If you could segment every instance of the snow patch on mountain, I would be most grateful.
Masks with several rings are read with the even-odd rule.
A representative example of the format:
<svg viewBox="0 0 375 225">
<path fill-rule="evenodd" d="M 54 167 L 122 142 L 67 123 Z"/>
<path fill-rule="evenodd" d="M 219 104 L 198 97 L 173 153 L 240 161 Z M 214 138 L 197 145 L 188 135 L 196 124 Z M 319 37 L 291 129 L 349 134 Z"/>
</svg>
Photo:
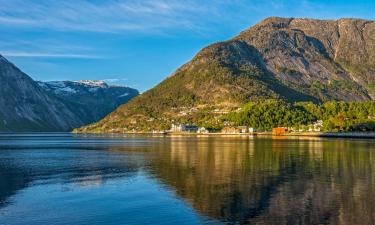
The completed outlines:
<svg viewBox="0 0 375 225">
<path fill-rule="evenodd" d="M 124 94 L 117 96 L 120 98 L 125 97 L 129 95 L 129 93 L 124 93 Z"/>
<path fill-rule="evenodd" d="M 78 83 L 83 84 L 85 85 L 98 87 L 107 88 L 108 86 L 104 81 L 100 80 L 81 80 L 77 81 L 74 82 Z"/>
<path fill-rule="evenodd" d="M 55 93 L 59 94 L 57 93 L 67 93 L 72 94 L 77 93 L 77 90 L 74 89 L 70 87 L 63 87 L 61 88 L 57 89 L 56 88 Z"/>
<path fill-rule="evenodd" d="M 98 89 L 102 88 L 100 87 L 93 87 L 95 88 L 90 88 L 88 89 L 90 93 L 91 91 L 92 93 L 98 91 Z"/>
<path fill-rule="evenodd" d="M 59 94 L 74 94 L 78 92 L 74 87 L 74 86 L 69 85 L 68 82 L 64 81 L 52 81 L 48 82 L 37 82 L 39 86 L 46 90 L 52 90 L 54 93 Z"/>
<path fill-rule="evenodd" d="M 45 82 L 48 86 L 52 86 L 56 88 L 62 88 L 66 87 L 65 82 L 63 81 L 51 81 L 49 82 Z M 39 84 L 42 82 L 38 82 Z"/>
</svg>

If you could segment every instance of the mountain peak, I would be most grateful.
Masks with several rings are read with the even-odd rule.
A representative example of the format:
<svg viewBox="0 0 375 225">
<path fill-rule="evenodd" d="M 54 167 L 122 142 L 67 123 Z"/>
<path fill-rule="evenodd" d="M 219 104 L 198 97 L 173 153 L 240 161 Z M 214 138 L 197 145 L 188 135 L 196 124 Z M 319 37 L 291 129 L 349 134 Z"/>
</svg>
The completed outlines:
<svg viewBox="0 0 375 225">
<path fill-rule="evenodd" d="M 10 63 L 11 64 L 5 57 L 0 54 L 0 61 L 7 62 L 5 63 Z"/>
<path fill-rule="evenodd" d="M 202 123 L 205 118 L 217 118 L 217 112 L 226 112 L 242 106 L 245 102 L 263 100 L 272 98 L 281 99 L 292 102 L 299 101 L 308 101 L 323 102 L 331 100 L 354 101 L 367 101 L 375 98 L 375 43 L 373 37 L 375 33 L 375 24 L 362 20 L 351 19 L 329 20 L 320 20 L 304 18 L 293 18 L 271 17 L 262 21 L 233 39 L 211 45 L 201 50 L 192 60 L 181 67 L 172 75 L 152 89 L 144 93 L 128 103 L 122 106 L 101 121 L 86 129 L 104 131 L 118 127 L 121 130 L 159 130 L 168 129 L 172 122 Z"/>
<path fill-rule="evenodd" d="M 291 27 L 295 26 L 295 24 L 306 24 L 306 25 L 319 23 L 321 24 L 330 23 L 334 24 L 335 23 L 349 23 L 366 22 L 364 23 L 370 22 L 374 22 L 374 20 L 369 20 L 357 18 L 341 18 L 329 20 L 325 19 L 305 18 L 296 18 L 290 17 L 292 18 L 284 17 L 269 17 L 261 21 L 254 26 L 242 32 L 242 33 L 246 33 L 249 30 L 253 30 L 269 28 L 279 29 Z"/>
<path fill-rule="evenodd" d="M 256 24 L 259 25 L 270 24 L 274 25 L 281 24 L 284 26 L 289 24 L 294 18 L 290 17 L 291 18 L 287 17 L 269 17 Z"/>
<path fill-rule="evenodd" d="M 100 87 L 108 87 L 108 85 L 105 81 L 101 80 L 77 80 L 79 81 L 75 81 L 75 82 L 89 86 Z"/>
</svg>

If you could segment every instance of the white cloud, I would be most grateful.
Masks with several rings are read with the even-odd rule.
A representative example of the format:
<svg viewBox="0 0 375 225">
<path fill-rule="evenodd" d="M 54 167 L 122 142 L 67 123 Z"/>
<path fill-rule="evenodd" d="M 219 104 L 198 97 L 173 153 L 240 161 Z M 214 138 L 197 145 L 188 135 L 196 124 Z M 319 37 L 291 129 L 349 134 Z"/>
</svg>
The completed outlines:
<svg viewBox="0 0 375 225">
<path fill-rule="evenodd" d="M 0 53 L 7 57 L 24 57 L 43 58 L 73 58 L 92 59 L 97 59 L 102 57 L 100 57 L 95 55 L 81 54 L 72 54 L 56 53 L 52 53 L 32 52 L 16 52 L 8 51 L 4 51 Z"/>
<path fill-rule="evenodd" d="M 115 0 L 101 1 L 95 1 L 96 5 L 93 1 L 77 0 L 68 0 L 62 1 L 46 0 L 42 1 L 34 0 L 0 0 L 0 24 L 4 26 L 12 26 L 51 29 L 63 31 L 81 31 L 104 32 L 117 32 L 126 31 L 149 32 L 161 31 L 168 28 L 173 28 L 190 29 L 194 27 L 192 21 L 199 11 L 192 3 L 173 0 L 161 0 L 145 1 L 135 0 L 119 1 Z"/>
<path fill-rule="evenodd" d="M 225 25 L 234 26 L 240 22 L 239 18 L 249 18 L 253 15 L 250 12 L 259 11 L 267 12 L 284 6 L 278 1 L 272 0 L 268 1 L 252 0 L 213 0 L 209 1 L 199 0 L 112 0 L 100 1 L 78 0 L 66 0 L 62 1 L 50 0 L 0 0 L 0 25 L 5 26 L 48 29 L 63 31 L 74 31 L 107 32 L 114 33 L 129 32 L 167 34 L 179 31 L 190 31 L 194 33 L 209 33 L 216 29 Z"/>
<path fill-rule="evenodd" d="M 96 59 L 109 58 L 104 54 L 100 54 L 95 48 L 87 46 L 83 44 L 74 43 L 61 40 L 50 40 L 42 38 L 32 39 L 12 39 L 8 38 L 7 40 L 0 40 L 0 54 L 1 54 L 7 57 L 34 58 L 67 58 Z"/>
<path fill-rule="evenodd" d="M 212 0 L 115 0 L 66 0 L 62 1 L 50 0 L 0 0 L 0 26 L 49 29 L 61 31 L 81 31 L 117 33 L 124 32 L 137 32 L 163 34 L 168 34 L 173 31 L 190 31 L 198 33 L 209 33 L 221 26 L 237 26 L 242 23 L 242 26 L 250 21 L 268 16 L 283 15 L 295 17 L 300 16 L 320 17 L 329 14 L 335 15 L 335 10 L 324 12 L 324 2 L 318 3 L 307 0 Z"/>
<path fill-rule="evenodd" d="M 80 32 L 86 32 L 82 35 L 97 35 L 97 33 L 107 33 L 125 36 L 130 36 L 135 33 L 170 36 L 210 36 L 218 37 L 223 36 L 227 37 L 249 27 L 260 20 L 268 16 L 318 17 L 322 15 L 328 16 L 332 15 L 325 11 L 321 4 L 313 3 L 309 0 L 214 0 L 89 0 L 0 0 L 0 28 L 3 32 L 0 42 L 0 54 L 9 49 L 8 56 L 21 57 L 55 57 L 78 58 L 98 58 L 103 52 L 107 52 L 100 41 L 95 43 L 74 37 Z M 49 35 L 43 38 L 40 34 L 52 34 L 53 38 Z M 91 45 L 93 49 L 85 49 L 85 45 Z M 26 34 L 33 33 L 29 36 L 22 36 L 22 31 Z M 46 32 L 51 30 L 56 32 Z M 114 37 L 109 35 L 104 37 Z"/>
</svg>

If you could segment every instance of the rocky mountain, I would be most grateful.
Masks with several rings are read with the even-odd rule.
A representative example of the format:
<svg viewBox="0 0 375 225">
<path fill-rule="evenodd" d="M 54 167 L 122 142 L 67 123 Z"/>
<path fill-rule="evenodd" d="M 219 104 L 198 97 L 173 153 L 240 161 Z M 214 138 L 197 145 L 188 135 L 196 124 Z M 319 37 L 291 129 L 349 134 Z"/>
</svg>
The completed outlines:
<svg viewBox="0 0 375 225">
<path fill-rule="evenodd" d="M 110 86 L 103 81 L 83 80 L 81 81 L 61 81 L 39 82 L 38 83 L 44 90 L 60 99 L 66 105 L 82 120 L 84 124 L 87 124 L 98 121 L 121 105 L 127 102 L 138 95 L 140 93 L 135 89 L 123 86 Z"/>
<path fill-rule="evenodd" d="M 73 129 L 99 120 L 120 105 L 125 103 L 134 97 L 138 95 L 138 91 L 127 87 L 111 86 L 99 81 L 84 81 L 74 82 L 70 81 L 46 82 L 37 82 L 33 80 L 5 58 L 0 55 L 0 132 L 39 131 L 69 131 Z"/>
<path fill-rule="evenodd" d="M 74 112 L 67 108 L 64 103 L 63 103 L 53 96 L 44 91 L 37 83 L 2 56 L 0 56 L 0 131 L 56 131 L 67 130 L 84 124 L 80 118 L 76 116 Z"/>
<path fill-rule="evenodd" d="M 219 115 L 238 108 L 246 102 L 260 100 L 268 98 L 283 99 L 290 102 L 301 101 L 324 102 L 329 100 L 360 101 L 375 100 L 375 21 L 355 19 L 321 20 L 271 17 L 244 31 L 233 39 L 208 46 L 199 52 L 194 58 L 157 86 L 124 105 L 98 123 L 81 129 L 79 131 L 88 132 L 139 131 L 168 129 L 173 122 L 187 122 L 199 124 L 208 119 L 215 119 Z"/>
</svg>

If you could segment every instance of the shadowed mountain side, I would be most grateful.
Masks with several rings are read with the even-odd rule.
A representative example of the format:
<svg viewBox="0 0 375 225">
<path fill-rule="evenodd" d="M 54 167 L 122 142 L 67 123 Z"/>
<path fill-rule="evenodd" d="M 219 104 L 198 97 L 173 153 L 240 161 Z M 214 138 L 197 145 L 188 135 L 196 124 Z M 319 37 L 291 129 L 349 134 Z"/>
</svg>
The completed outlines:
<svg viewBox="0 0 375 225">
<path fill-rule="evenodd" d="M 57 97 L 61 101 L 82 120 L 84 124 L 89 124 L 100 120 L 113 111 L 119 106 L 127 102 L 140 94 L 136 89 L 124 86 L 115 86 L 109 85 L 102 81 L 83 80 L 85 81 L 61 81 L 39 82 L 38 83 L 46 92 Z"/>
<path fill-rule="evenodd" d="M 128 87 L 110 86 L 101 81 L 74 81 L 36 82 L 6 59 L 0 55 L 0 132 L 30 132 L 63 131 L 70 131 L 75 128 L 100 120 L 119 106 L 127 102 L 140 93 L 136 90 Z"/>
<path fill-rule="evenodd" d="M 60 101 L 54 96 L 47 93 L 34 81 L 27 75 L 21 71 L 14 65 L 4 58 L 5 57 L 0 56 L 0 131 L 66 131 L 84 124 L 81 119 L 76 117 L 73 111 L 67 108 L 65 104 Z"/>
</svg>

